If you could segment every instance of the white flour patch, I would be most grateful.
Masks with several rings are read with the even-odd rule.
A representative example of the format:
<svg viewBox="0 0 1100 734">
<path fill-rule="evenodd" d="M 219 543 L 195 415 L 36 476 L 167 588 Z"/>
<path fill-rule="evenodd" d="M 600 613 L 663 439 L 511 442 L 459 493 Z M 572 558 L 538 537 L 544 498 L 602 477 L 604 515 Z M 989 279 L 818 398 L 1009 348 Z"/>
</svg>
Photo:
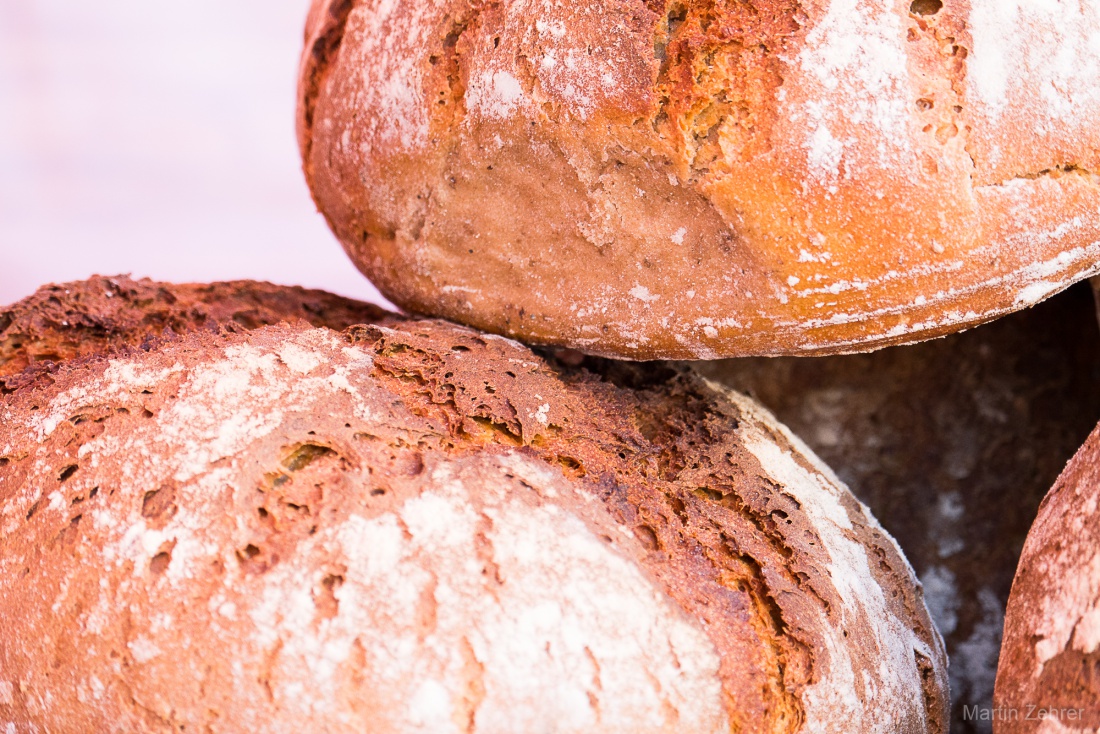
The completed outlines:
<svg viewBox="0 0 1100 734">
<path fill-rule="evenodd" d="M 832 182 L 840 175 L 842 166 L 864 165 L 880 168 L 896 165 L 901 155 L 909 150 L 909 94 L 907 60 L 901 16 L 888 0 L 831 0 L 825 15 L 809 33 L 796 63 L 805 76 L 807 100 L 803 108 L 791 112 L 804 121 L 808 135 L 805 145 L 810 172 L 814 185 Z M 871 143 L 857 146 L 851 130 L 872 127 Z"/>
<path fill-rule="evenodd" d="M 354 642 L 366 657 L 362 674 L 381 699 L 392 702 L 399 729 L 459 732 L 473 665 L 484 697 L 475 711 L 477 731 L 538 731 L 545 721 L 555 721 L 555 731 L 728 732 L 716 652 L 704 633 L 629 561 L 598 537 L 581 520 L 557 506 L 522 501 L 518 495 L 532 491 L 506 476 L 522 464 L 531 464 L 525 482 L 562 482 L 538 463 L 513 454 L 498 466 L 479 460 L 476 473 L 457 475 L 449 464 L 432 471 L 431 488 L 390 513 L 371 519 L 354 516 L 310 542 L 343 550 L 346 580 L 337 593 L 340 614 L 321 627 L 315 625 L 309 578 L 281 567 L 267 574 L 263 601 L 252 613 L 261 646 L 280 645 L 273 681 L 274 696 L 291 706 L 308 709 L 310 703 L 292 697 L 303 679 L 324 697 L 331 695 Z M 553 497 L 565 488 L 535 485 L 537 494 Z"/>
<path fill-rule="evenodd" d="M 322 358 L 314 351 L 305 349 L 297 344 L 289 343 L 279 350 L 278 355 L 281 361 L 294 372 L 298 374 L 307 374 L 322 364 Z"/>
<path fill-rule="evenodd" d="M 840 163 L 842 159 L 845 147 L 843 142 L 834 138 L 825 120 L 820 120 L 810 139 L 808 150 L 808 158 L 811 169 L 816 173 L 819 180 L 826 180 L 840 176 Z"/>
<path fill-rule="evenodd" d="M 349 68 L 359 70 L 358 98 L 355 103 L 359 108 L 372 110 L 372 114 L 364 123 L 368 133 L 364 146 L 369 150 L 376 145 L 380 150 L 391 147 L 403 152 L 428 145 L 429 121 L 424 89 L 424 81 L 417 54 L 408 52 L 407 47 L 420 48 L 425 45 L 429 28 L 430 5 L 382 0 L 374 9 L 356 8 L 350 15 L 341 54 L 355 54 L 347 62 Z"/>
<path fill-rule="evenodd" d="M 852 536 L 853 525 L 840 499 L 848 492 L 832 472 L 815 458 L 812 451 L 780 425 L 774 417 L 744 397 L 711 383 L 712 387 L 726 394 L 742 410 L 741 431 L 745 447 L 760 460 L 762 468 L 800 504 L 816 531 L 830 560 L 827 574 L 844 604 L 822 620 L 829 660 L 819 679 L 803 695 L 806 711 L 806 728 L 811 731 L 832 731 L 828 722 L 846 721 L 852 731 L 894 734 L 893 722 L 885 720 L 873 703 L 873 699 L 903 702 L 904 710 L 923 712 L 922 677 L 914 656 L 916 650 L 932 660 L 934 653 L 889 606 L 882 589 L 875 581 L 867 548 Z M 844 631 L 858 627 L 870 632 L 859 643 L 874 648 L 875 666 L 856 669 Z M 778 446 L 765 426 L 783 435 L 812 466 L 803 466 L 792 452 Z M 856 693 L 857 677 L 876 694 L 872 699 L 860 700 Z M 865 522 L 874 528 L 877 524 L 863 508 Z"/>
<path fill-rule="evenodd" d="M 1089 1 L 1051 0 L 972 0 L 969 20 L 974 48 L 968 59 L 968 84 L 989 115 L 997 120 L 1023 80 L 1030 90 L 1033 83 L 1039 96 L 1029 107 L 1032 116 L 1055 120 L 1064 120 L 1081 111 L 1084 106 L 1100 102 L 1100 4 Z"/>
<path fill-rule="evenodd" d="M 1074 630 L 1072 643 L 1074 648 L 1086 654 L 1093 654 L 1100 646 L 1100 606 L 1095 606 L 1083 615 Z"/>
<path fill-rule="evenodd" d="M 483 117 L 497 119 L 505 119 L 515 113 L 520 107 L 525 98 L 524 92 L 517 78 L 508 71 L 486 71 L 471 82 L 466 94 L 466 100 L 469 110 L 478 112 Z"/>
</svg>

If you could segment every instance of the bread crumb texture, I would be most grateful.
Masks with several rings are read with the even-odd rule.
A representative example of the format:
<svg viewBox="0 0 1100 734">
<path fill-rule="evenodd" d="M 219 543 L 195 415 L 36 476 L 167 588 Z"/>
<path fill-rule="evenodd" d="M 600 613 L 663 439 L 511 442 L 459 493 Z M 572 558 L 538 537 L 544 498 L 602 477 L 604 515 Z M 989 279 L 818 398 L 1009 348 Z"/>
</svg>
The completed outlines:
<svg viewBox="0 0 1100 734">
<path fill-rule="evenodd" d="M 439 322 L 392 319 L 385 325 L 362 325 L 339 332 L 302 323 L 173 335 L 149 348 L 91 356 L 56 366 L 47 379 L 0 397 L 0 723 L 19 730 L 399 731 L 472 732 L 556 731 L 945 732 L 947 664 L 915 579 L 894 543 L 826 468 L 760 408 L 687 372 L 611 363 L 572 368 L 511 341 Z"/>
<path fill-rule="evenodd" d="M 1100 429 L 1096 430 L 1072 460 L 1043 503 L 1025 545 L 1009 601 L 995 691 L 995 710 L 1020 710 L 1015 719 L 1004 717 L 997 731 L 1012 734 L 1019 732 L 1095 732 L 1100 730 L 1100 680 L 1096 677 L 1100 659 L 1100 524 L 1096 513 L 1100 502 Z M 1040 717 L 1037 712 L 1052 712 Z"/>
<path fill-rule="evenodd" d="M 314 0 L 300 76 L 299 139 L 313 196 L 356 264 L 395 302 L 416 312 L 439 315 L 533 343 L 566 345 L 595 354 L 645 359 L 860 351 L 942 335 L 1032 304 L 1095 272 L 1100 258 L 1100 126 L 1100 9 L 1094 2 L 885 0 L 603 0 L 586 4 L 539 0 L 461 1 Z"/>
</svg>

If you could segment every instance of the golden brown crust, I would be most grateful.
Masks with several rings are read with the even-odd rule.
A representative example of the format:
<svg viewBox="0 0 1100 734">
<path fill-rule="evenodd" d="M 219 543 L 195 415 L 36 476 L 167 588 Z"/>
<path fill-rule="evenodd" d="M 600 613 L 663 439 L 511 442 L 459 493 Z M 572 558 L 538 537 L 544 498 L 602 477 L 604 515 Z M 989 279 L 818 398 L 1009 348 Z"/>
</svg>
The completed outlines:
<svg viewBox="0 0 1100 734">
<path fill-rule="evenodd" d="M 141 351 L 62 363 L 48 385 L 20 387 L 0 401 L 0 559 L 0 610 L 6 634 L 0 635 L 0 670 L 10 677 L 11 720 L 46 726 L 132 725 L 156 730 L 180 723 L 244 731 L 257 720 L 291 729 L 303 721 L 295 686 L 319 659 L 303 651 L 303 639 L 350 645 L 354 654 L 335 665 L 333 697 L 309 715 L 318 731 L 343 716 L 396 716 L 398 711 L 356 697 L 379 682 L 375 646 L 340 636 L 364 591 L 359 562 L 334 550 L 347 523 L 379 522 L 448 485 L 440 471 L 467 487 L 466 501 L 502 518 L 506 513 L 490 489 L 501 471 L 533 518 L 550 506 L 578 519 L 643 576 L 714 652 L 716 692 L 729 730 L 850 732 L 945 731 L 945 659 L 910 571 L 888 535 L 783 428 L 743 399 L 709 386 L 689 372 L 610 363 L 575 369 L 544 359 L 518 344 L 440 322 L 391 320 L 387 325 L 354 326 L 342 335 L 300 323 L 233 333 L 197 331 Z M 372 624 L 397 636 L 448 613 L 443 603 Z M 478 731 L 499 731 L 476 717 L 496 700 L 475 685 L 466 704 Z M 294 588 L 316 625 L 309 634 L 292 629 Z M 499 562 L 512 551 L 499 538 L 486 546 Z M 473 654 L 493 681 L 491 654 Z M 710 699 L 700 693 L 691 715 L 703 716 Z M 674 679 L 700 680 L 703 662 Z M 614 667 L 605 659 L 604 684 L 611 687 Z"/>
<path fill-rule="evenodd" d="M 1006 614 L 1004 636 L 996 682 L 994 731 L 1000 734 L 1048 731 L 1082 733 L 1100 730 L 1100 684 L 1095 673 L 1100 661 L 1100 525 L 1095 514 L 1100 503 L 1100 429 L 1091 434 L 1044 500 L 1024 547 Z"/>
<path fill-rule="evenodd" d="M 991 709 L 1004 612 L 1023 543 L 1043 496 L 1100 417 L 1100 336 L 1088 287 L 1080 285 L 1044 304 L 971 331 L 928 343 L 864 355 L 810 359 L 749 359 L 695 364 L 695 370 L 765 404 L 831 466 L 899 542 L 916 571 L 951 660 L 952 732 L 978 734 L 984 724 L 966 711 Z"/>
<path fill-rule="evenodd" d="M 928 339 L 1031 305 L 1096 270 L 1100 235 L 1095 157 L 1100 91 L 1085 70 L 1100 64 L 1087 40 L 1100 24 L 1092 10 L 1011 7 L 989 0 L 938 7 L 864 0 L 721 2 L 606 1 L 553 7 L 525 0 L 388 4 L 364 1 L 340 8 L 341 23 L 321 23 L 324 54 L 306 53 L 298 124 L 306 174 L 316 200 L 356 264 L 397 304 L 536 343 L 567 345 L 592 353 L 640 359 L 846 352 Z M 1059 61 L 1016 68 L 1022 83 L 998 104 L 997 59 L 1040 56 L 1051 33 L 1066 40 Z"/>
<path fill-rule="evenodd" d="M 304 48 L 300 64 L 298 91 L 298 105 L 296 127 L 299 145 L 302 151 L 307 180 L 312 178 L 310 148 L 311 150 L 316 99 L 329 65 L 339 46 L 347 19 L 353 5 L 353 0 L 312 0 L 306 23 Z"/>
<path fill-rule="evenodd" d="M 0 310 L 0 396 L 35 382 L 46 381 L 59 362 L 105 353 L 125 347 L 138 347 L 167 336 L 199 330 L 245 330 L 286 321 L 299 321 L 340 330 L 355 324 L 379 322 L 394 316 L 375 306 L 319 291 L 247 281 L 206 284 L 170 284 L 120 275 L 112 277 L 95 276 L 87 281 L 45 286 L 24 300 Z"/>
</svg>

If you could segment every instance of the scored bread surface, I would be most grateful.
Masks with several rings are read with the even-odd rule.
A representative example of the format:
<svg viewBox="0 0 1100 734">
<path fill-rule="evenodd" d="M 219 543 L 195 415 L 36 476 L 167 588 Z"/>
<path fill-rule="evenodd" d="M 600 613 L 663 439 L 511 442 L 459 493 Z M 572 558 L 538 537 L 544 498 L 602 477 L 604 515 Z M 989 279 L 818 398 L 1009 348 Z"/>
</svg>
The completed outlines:
<svg viewBox="0 0 1100 734">
<path fill-rule="evenodd" d="M 1100 4 L 1083 3 L 908 0 L 756 0 L 749 2 L 602 0 L 593 3 L 339 0 L 313 0 L 299 89 L 299 137 L 306 175 L 317 203 L 356 264 L 395 304 L 532 342 L 567 345 L 592 353 L 642 359 L 861 351 L 948 333 L 1033 304 L 1095 271 L 1100 258 L 1100 125 L 1100 52 L 1093 40 L 1100 29 Z"/>
<path fill-rule="evenodd" d="M 596 372 L 566 367 L 507 340 L 438 322 L 393 320 L 336 332 L 302 323 L 173 335 L 152 346 L 60 364 L 45 382 L 14 390 L 0 405 L 0 718 L 16 724 L 94 730 L 209 726 L 212 731 L 341 731 L 369 725 L 376 731 L 532 731 L 552 720 L 564 731 L 942 732 L 946 726 L 946 663 L 916 582 L 892 540 L 810 452 L 758 407 L 687 372 L 611 364 Z"/>
</svg>

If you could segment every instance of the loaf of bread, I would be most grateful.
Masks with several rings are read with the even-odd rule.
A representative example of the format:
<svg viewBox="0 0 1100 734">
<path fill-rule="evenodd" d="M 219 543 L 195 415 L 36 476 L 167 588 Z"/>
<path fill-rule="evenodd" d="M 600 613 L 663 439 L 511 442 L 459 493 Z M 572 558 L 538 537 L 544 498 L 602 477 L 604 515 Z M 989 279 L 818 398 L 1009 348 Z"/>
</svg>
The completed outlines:
<svg viewBox="0 0 1100 734">
<path fill-rule="evenodd" d="M 384 732 L 945 732 L 947 707 L 946 660 L 911 571 L 890 536 L 810 452 L 761 408 L 684 370 L 610 363 L 593 370 L 568 367 L 508 340 L 440 322 L 392 319 L 339 332 L 302 323 L 170 334 L 146 346 L 60 363 L 47 378 L 0 397 L 0 726 L 53 731 Z"/>
<path fill-rule="evenodd" d="M 811 447 L 871 510 L 897 540 L 922 581 L 931 614 L 944 638 L 951 665 L 952 734 L 982 734 L 990 724 L 967 712 L 991 710 L 1004 613 L 1021 549 L 1043 496 L 1100 419 L 1100 336 L 1088 287 L 1082 284 L 1036 307 L 973 330 L 923 344 L 860 355 L 807 359 L 792 358 L 731 360 L 694 365 L 702 375 L 757 399 Z"/>
<path fill-rule="evenodd" d="M 357 266 L 394 302 L 413 311 L 445 317 L 532 343 L 567 345 L 590 353 L 640 359 L 850 352 L 939 336 L 1029 305 L 1096 271 L 1100 260 L 1100 48 L 1100 8 L 1094 2 L 1058 3 L 827 0 L 823 2 L 662 0 L 581 3 L 313 0 L 300 75 L 299 138 L 305 173 L 319 207 Z"/>
<path fill-rule="evenodd" d="M 995 694 L 995 705 L 989 715 L 997 734 L 1020 734 L 1033 732 L 1090 733 L 1100 731 L 1100 516 L 1100 427 L 1073 458 L 1043 503 L 1023 549 L 1007 610 Z"/>
</svg>

